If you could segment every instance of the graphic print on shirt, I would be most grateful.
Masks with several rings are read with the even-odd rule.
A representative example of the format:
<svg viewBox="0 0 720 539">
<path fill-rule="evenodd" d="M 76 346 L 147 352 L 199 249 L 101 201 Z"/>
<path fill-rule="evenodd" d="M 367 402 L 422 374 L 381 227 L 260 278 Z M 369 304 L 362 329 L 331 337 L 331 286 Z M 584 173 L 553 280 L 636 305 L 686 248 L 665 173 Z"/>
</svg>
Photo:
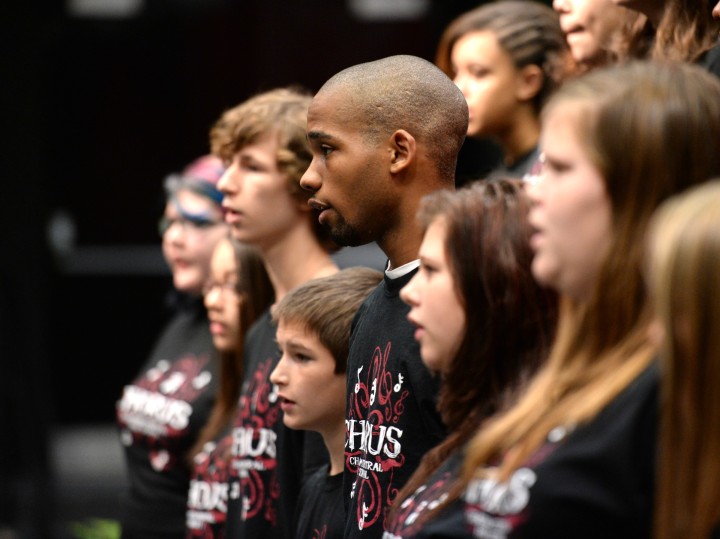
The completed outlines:
<svg viewBox="0 0 720 539">
<path fill-rule="evenodd" d="M 486 539 L 506 539 L 511 532 L 526 521 L 528 517 L 526 510 L 532 496 L 530 490 L 537 480 L 537 476 L 533 468 L 540 464 L 557 448 L 557 444 L 564 436 L 546 443 L 528 459 L 524 467 L 516 469 L 507 481 L 501 482 L 491 477 L 475 479 L 469 483 L 463 496 L 465 503 L 465 518 L 475 537 Z M 490 475 L 495 470 L 489 469 Z"/>
<path fill-rule="evenodd" d="M 321 529 L 314 529 L 312 535 L 310 539 L 325 539 L 327 535 L 327 529 L 328 527 L 326 523 Z"/>
<path fill-rule="evenodd" d="M 210 360 L 209 356 L 193 356 L 189 355 L 173 362 L 162 358 L 138 380 L 124 388 L 123 395 L 117 407 L 118 420 L 121 427 L 121 440 L 124 445 L 146 444 L 150 449 L 150 461 L 155 470 L 164 471 L 174 467 L 177 459 L 172 456 L 175 452 L 167 450 L 172 446 L 174 440 L 183 439 L 185 430 L 189 427 L 194 402 L 212 380 L 212 374 L 205 368 Z"/>
<path fill-rule="evenodd" d="M 277 475 L 276 426 L 281 417 L 280 403 L 277 398 L 277 387 L 268 380 L 275 363 L 271 357 L 260 363 L 248 381 L 247 387 L 240 398 L 240 413 L 232 434 L 232 475 L 239 478 L 239 492 L 231 492 L 231 498 L 240 497 L 242 505 L 241 518 L 247 521 L 259 515 L 273 526 L 276 526 L 278 500 L 280 495 Z"/>
<path fill-rule="evenodd" d="M 383 539 L 397 539 L 403 537 L 415 535 L 424 525 L 423 517 L 447 500 L 448 492 L 448 486 L 451 482 L 454 475 L 451 470 L 445 470 L 429 484 L 420 486 L 417 490 L 400 505 L 392 524 L 388 524 L 387 528 L 383 534 Z"/>
<path fill-rule="evenodd" d="M 397 488 L 391 486 L 395 469 L 403 466 L 405 460 L 402 450 L 401 439 L 404 431 L 397 426 L 405 410 L 405 401 L 411 393 L 404 386 L 403 374 L 389 372 L 386 367 L 392 346 L 389 341 L 383 350 L 379 345 L 374 350 L 369 370 L 364 373 L 365 365 L 357 369 L 354 389 L 349 396 L 349 414 L 346 420 L 346 435 L 345 450 L 346 468 L 355 478 L 351 491 L 350 511 L 356 511 L 355 518 L 360 530 L 373 525 L 384 517 L 384 509 L 389 506 L 397 493 Z"/>
<path fill-rule="evenodd" d="M 190 485 L 188 497 L 187 525 L 189 537 L 195 538 L 216 537 L 216 533 L 211 530 L 213 526 L 218 527 L 225 522 L 227 511 L 230 451 L 232 442 L 232 437 L 228 435 L 223 437 L 217 442 L 208 442 L 203 449 L 195 458 L 195 470 Z"/>
</svg>

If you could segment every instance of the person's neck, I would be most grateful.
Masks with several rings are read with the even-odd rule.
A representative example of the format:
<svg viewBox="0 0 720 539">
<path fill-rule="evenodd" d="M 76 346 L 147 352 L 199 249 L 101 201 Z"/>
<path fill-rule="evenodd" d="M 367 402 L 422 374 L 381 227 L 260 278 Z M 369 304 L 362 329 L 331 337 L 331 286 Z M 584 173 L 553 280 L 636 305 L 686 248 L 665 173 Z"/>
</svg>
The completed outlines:
<svg viewBox="0 0 720 539">
<path fill-rule="evenodd" d="M 532 150 L 537 146 L 540 135 L 540 123 L 538 118 L 528 110 L 520 114 L 520 116 L 510 129 L 499 138 L 499 143 L 503 152 L 503 159 L 506 166 L 511 167 L 523 156 Z"/>
<path fill-rule="evenodd" d="M 280 240 L 269 246 L 265 246 L 261 248 L 267 271 L 275 292 L 275 299 L 278 303 L 288 291 L 311 279 L 326 276 L 337 272 L 338 268 L 329 253 L 323 248 L 310 228 L 298 226 Z"/>
<path fill-rule="evenodd" d="M 330 432 L 323 432 L 321 433 L 329 455 L 330 460 L 329 467 L 329 475 L 336 475 L 343 472 L 345 464 L 345 455 L 344 451 L 345 441 L 345 427 L 344 422 L 336 429 Z"/>
<path fill-rule="evenodd" d="M 438 181 L 428 185 L 434 185 L 435 189 L 431 188 L 419 189 L 410 196 L 405 196 L 403 206 L 397 210 L 399 216 L 396 226 L 384 233 L 376 242 L 379 247 L 389 259 L 391 269 L 395 269 L 418 258 L 419 249 L 423 239 L 423 230 L 417 218 L 417 212 L 420 206 L 421 199 L 425 196 L 440 189 L 455 189 L 452 180 L 444 183 Z"/>
<path fill-rule="evenodd" d="M 396 269 L 412 261 L 417 259 L 422 237 L 421 233 L 419 238 L 411 237 L 407 237 L 405 241 L 378 241 L 378 245 L 388 258 L 390 265 L 390 269 Z M 388 246 L 388 243 L 392 243 L 392 246 Z"/>
</svg>

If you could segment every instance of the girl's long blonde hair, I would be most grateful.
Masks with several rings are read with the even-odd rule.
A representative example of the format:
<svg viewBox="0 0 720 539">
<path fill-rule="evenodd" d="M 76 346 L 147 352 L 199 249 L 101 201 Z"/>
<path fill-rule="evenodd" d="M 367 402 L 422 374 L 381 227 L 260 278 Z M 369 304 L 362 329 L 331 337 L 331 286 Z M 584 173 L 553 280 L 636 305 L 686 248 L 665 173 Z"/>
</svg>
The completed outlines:
<svg viewBox="0 0 720 539">
<path fill-rule="evenodd" d="M 720 445 L 720 394 L 717 387 L 720 377 L 720 334 L 716 329 L 720 317 L 720 181 L 720 178 L 675 197 L 663 204 L 652 221 L 649 237 L 648 276 L 650 294 L 664 337 L 662 352 L 661 418 L 657 500 L 656 504 L 655 537 L 659 539 L 708 537 L 720 521 Z"/>
</svg>

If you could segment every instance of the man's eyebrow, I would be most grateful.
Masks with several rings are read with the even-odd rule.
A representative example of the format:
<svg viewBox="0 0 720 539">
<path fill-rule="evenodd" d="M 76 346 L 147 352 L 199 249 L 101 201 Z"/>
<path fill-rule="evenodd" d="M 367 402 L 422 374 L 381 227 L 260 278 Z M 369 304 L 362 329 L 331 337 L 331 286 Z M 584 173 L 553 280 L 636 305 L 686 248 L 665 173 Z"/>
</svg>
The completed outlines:
<svg viewBox="0 0 720 539">
<path fill-rule="evenodd" d="M 307 134 L 307 138 L 310 140 L 332 140 L 334 137 L 331 135 L 322 131 L 309 131 Z"/>
</svg>

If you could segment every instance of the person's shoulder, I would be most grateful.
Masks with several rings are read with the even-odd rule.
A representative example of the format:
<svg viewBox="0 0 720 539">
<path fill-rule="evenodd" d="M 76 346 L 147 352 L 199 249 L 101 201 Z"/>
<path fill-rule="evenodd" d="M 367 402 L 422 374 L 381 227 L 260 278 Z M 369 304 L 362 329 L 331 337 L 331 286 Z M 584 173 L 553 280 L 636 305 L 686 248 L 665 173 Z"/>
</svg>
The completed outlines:
<svg viewBox="0 0 720 539">
<path fill-rule="evenodd" d="M 255 321 L 248 329 L 247 334 L 246 341 L 249 342 L 256 339 L 261 338 L 268 333 L 272 333 L 274 339 L 275 327 L 272 318 L 270 308 L 267 308 Z"/>
<path fill-rule="evenodd" d="M 316 499 L 324 489 L 324 486 L 327 480 L 329 469 L 329 464 L 322 464 L 314 469 L 312 472 L 308 473 L 303 482 L 299 495 L 299 504 L 304 505 L 312 499 Z"/>
<path fill-rule="evenodd" d="M 249 328 L 245 340 L 245 348 L 246 362 L 250 360 L 255 355 L 259 355 L 264 356 L 277 350 L 275 338 L 276 328 L 271 315 L 269 307 Z"/>
</svg>

